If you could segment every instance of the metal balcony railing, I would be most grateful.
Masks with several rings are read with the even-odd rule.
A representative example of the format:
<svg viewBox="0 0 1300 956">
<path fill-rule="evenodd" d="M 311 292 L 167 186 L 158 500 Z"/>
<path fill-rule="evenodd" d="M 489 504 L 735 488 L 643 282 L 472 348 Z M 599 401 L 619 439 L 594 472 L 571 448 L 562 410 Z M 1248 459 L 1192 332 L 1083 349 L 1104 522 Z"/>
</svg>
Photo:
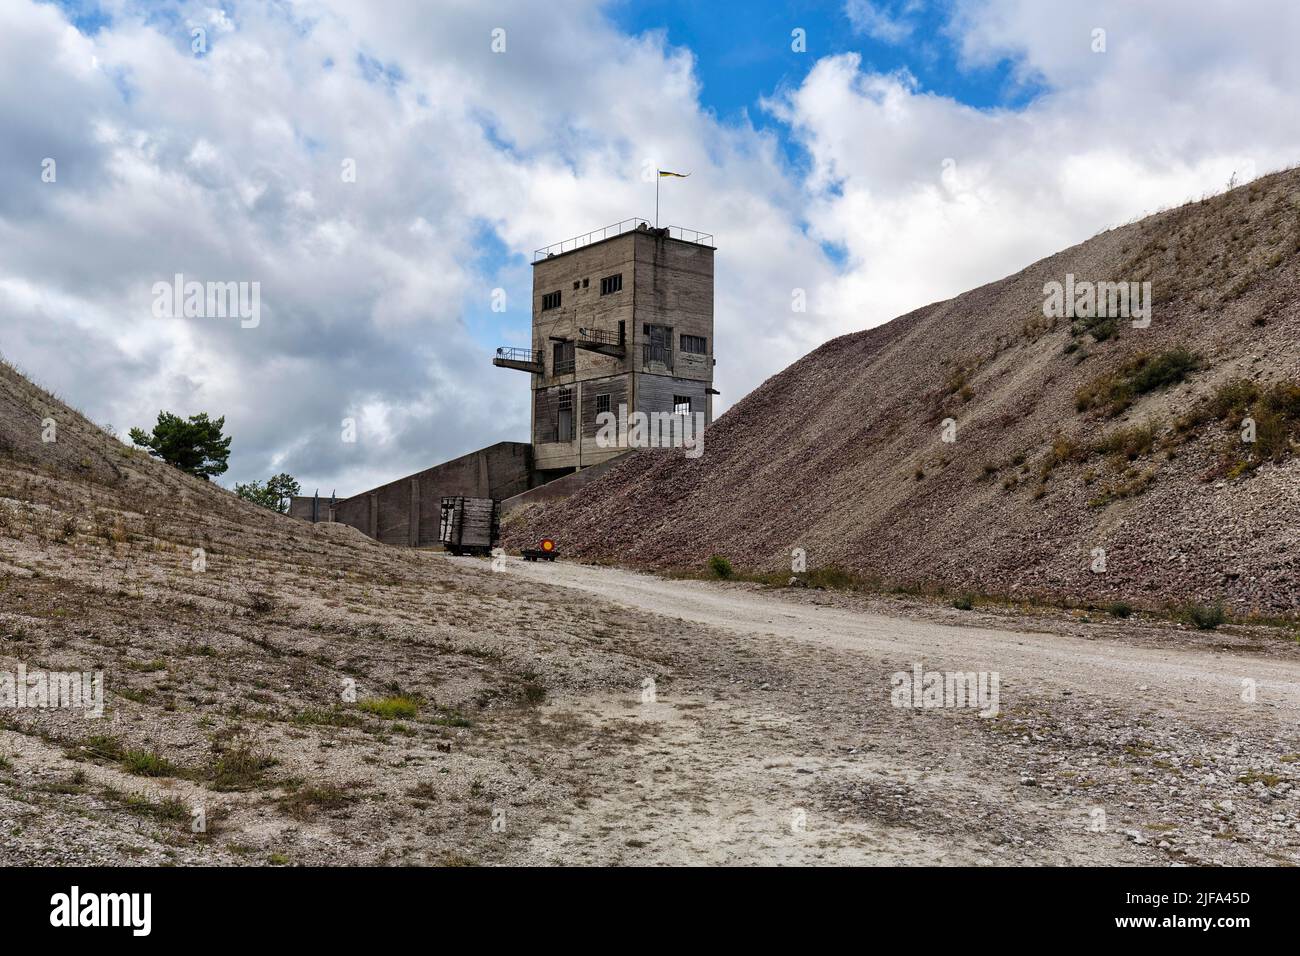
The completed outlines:
<svg viewBox="0 0 1300 956">
<path fill-rule="evenodd" d="M 573 373 L 576 367 L 576 359 L 570 359 L 566 360 L 558 360 L 553 363 L 553 375 L 559 375 Z"/>
<path fill-rule="evenodd" d="M 582 342 L 600 345 L 619 346 L 624 344 L 617 332 L 608 330 L 585 328 L 579 328 L 579 335 Z"/>
<path fill-rule="evenodd" d="M 654 231 L 646 219 L 627 219 L 588 233 L 561 241 L 535 250 L 533 259 L 534 263 L 549 257 L 572 251 L 587 245 L 628 232 L 639 230 Z M 714 239 L 713 235 L 682 227 L 670 226 L 661 227 L 659 231 L 671 238 L 702 245 L 712 246 Z"/>
<path fill-rule="evenodd" d="M 541 365 L 543 361 L 543 351 L 537 350 L 520 348 L 498 347 L 495 352 L 498 359 L 523 363 Z"/>
</svg>

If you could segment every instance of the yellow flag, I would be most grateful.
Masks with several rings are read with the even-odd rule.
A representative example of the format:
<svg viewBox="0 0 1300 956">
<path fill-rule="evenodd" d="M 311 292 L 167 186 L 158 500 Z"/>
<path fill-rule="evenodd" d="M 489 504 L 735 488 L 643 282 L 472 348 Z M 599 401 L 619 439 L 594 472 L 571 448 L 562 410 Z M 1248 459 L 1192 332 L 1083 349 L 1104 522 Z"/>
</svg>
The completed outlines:
<svg viewBox="0 0 1300 956">
<path fill-rule="evenodd" d="M 691 174 L 683 174 L 675 172 L 660 170 L 658 170 L 659 177 L 669 177 L 686 178 Z"/>
</svg>

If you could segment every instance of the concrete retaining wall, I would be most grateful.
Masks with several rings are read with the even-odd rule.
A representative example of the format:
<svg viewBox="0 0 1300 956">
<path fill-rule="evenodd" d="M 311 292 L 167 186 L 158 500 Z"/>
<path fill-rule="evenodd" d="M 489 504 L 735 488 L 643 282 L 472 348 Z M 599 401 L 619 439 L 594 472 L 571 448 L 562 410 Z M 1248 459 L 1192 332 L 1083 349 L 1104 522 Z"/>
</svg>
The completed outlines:
<svg viewBox="0 0 1300 956">
<path fill-rule="evenodd" d="M 502 442 L 379 487 L 338 501 L 333 510 L 333 520 L 353 527 L 386 544 L 401 546 L 428 546 L 438 544 L 440 501 L 443 496 L 462 495 L 507 499 L 518 495 L 529 488 L 532 472 L 531 446 L 526 443 Z M 290 516 L 312 520 L 312 497 L 300 496 L 291 501 Z M 320 506 L 320 521 L 330 520 L 327 498 Z"/>
<path fill-rule="evenodd" d="M 619 456 L 574 472 L 502 501 L 500 507 L 500 513 L 504 515 L 517 508 L 537 502 L 556 500 L 569 497 L 588 483 L 624 459 L 626 452 Z"/>
</svg>

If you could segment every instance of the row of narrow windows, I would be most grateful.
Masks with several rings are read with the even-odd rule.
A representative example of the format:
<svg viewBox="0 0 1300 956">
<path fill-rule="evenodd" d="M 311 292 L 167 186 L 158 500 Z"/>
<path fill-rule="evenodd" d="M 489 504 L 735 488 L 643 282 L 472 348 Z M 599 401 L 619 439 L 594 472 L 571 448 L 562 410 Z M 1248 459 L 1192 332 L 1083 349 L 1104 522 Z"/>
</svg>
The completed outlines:
<svg viewBox="0 0 1300 956">
<path fill-rule="evenodd" d="M 573 397 L 573 389 L 558 389 L 554 409 L 554 424 L 557 442 L 566 442 L 573 441 L 575 437 Z M 689 415 L 693 412 L 692 397 L 688 395 L 673 395 L 673 414 Z M 611 411 L 612 396 L 608 394 L 596 394 L 594 398 L 596 416 Z"/>
<path fill-rule="evenodd" d="M 607 295 L 616 293 L 621 291 L 623 287 L 623 277 L 621 273 L 605 277 L 600 280 L 600 295 Z M 542 295 L 542 312 L 560 308 L 562 303 L 562 290 L 550 292 Z M 589 279 L 574 280 L 573 290 L 589 287 Z"/>
<path fill-rule="evenodd" d="M 664 354 L 671 349 L 673 327 L 646 324 L 644 328 L 647 360 L 661 360 L 668 357 Z M 554 342 L 552 349 L 552 375 L 568 374 L 575 371 L 575 343 L 570 340 L 561 342 Z M 684 353 L 703 355 L 708 355 L 708 346 L 707 337 L 682 333 L 680 337 L 680 350 Z"/>
</svg>

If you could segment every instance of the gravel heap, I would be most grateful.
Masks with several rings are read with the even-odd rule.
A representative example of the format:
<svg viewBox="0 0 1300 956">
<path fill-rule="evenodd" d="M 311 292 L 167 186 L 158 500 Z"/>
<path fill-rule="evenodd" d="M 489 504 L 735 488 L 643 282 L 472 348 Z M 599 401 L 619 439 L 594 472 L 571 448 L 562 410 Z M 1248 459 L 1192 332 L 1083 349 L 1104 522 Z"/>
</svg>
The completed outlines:
<svg viewBox="0 0 1300 956">
<path fill-rule="evenodd" d="M 1300 466 L 1294 448 L 1252 469 L 1233 472 L 1243 455 L 1240 415 L 1175 426 L 1204 407 L 1225 382 L 1246 378 L 1262 387 L 1300 382 L 1300 256 L 1300 172 L 1289 170 L 1105 233 L 989 285 L 910 313 L 879 327 L 833 339 L 773 377 L 722 416 L 708 432 L 703 456 L 693 460 L 676 451 L 639 451 L 584 488 L 581 496 L 528 509 L 510 520 L 506 544 L 515 547 L 549 533 L 567 556 L 647 568 L 701 568 L 712 554 L 722 554 L 741 572 L 789 572 L 793 548 L 805 549 L 809 569 L 834 566 L 896 586 L 928 585 L 1012 596 L 1131 602 L 1138 606 L 1222 602 L 1232 613 L 1274 615 L 1300 612 Z M 1150 282 L 1154 304 L 1149 327 L 1044 316 L 1045 283 L 1066 281 L 1067 273 L 1082 281 Z M 1181 349 L 1194 353 L 1200 366 L 1175 382 L 1132 394 L 1129 404 L 1080 406 L 1078 390 L 1107 377 L 1122 380 L 1133 362 Z M 1088 450 L 1123 429 L 1150 428 L 1152 441 L 1119 453 Z M 946 420 L 955 422 L 955 442 L 943 441 Z M 1094 570 L 1101 548 L 1106 570 Z"/>
</svg>

